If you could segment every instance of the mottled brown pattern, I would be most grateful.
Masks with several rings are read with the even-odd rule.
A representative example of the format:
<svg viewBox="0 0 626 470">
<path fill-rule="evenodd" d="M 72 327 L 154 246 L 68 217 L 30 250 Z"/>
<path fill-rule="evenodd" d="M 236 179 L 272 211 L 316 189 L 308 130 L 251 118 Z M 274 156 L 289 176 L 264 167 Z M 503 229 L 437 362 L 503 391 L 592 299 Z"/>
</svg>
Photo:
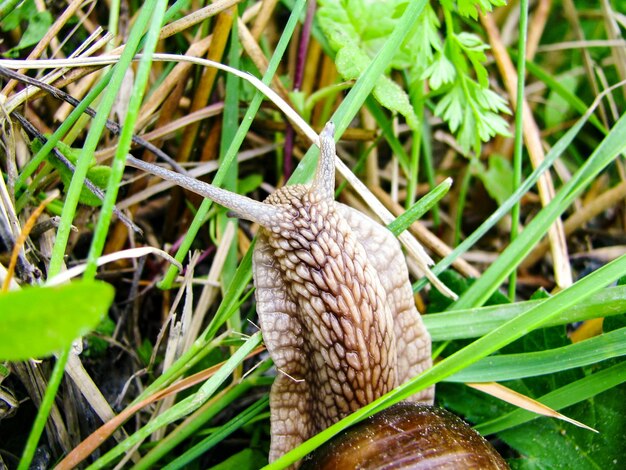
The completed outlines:
<svg viewBox="0 0 626 470">
<path fill-rule="evenodd" d="M 276 205 L 286 204 L 293 208 L 272 230 L 264 230 L 274 259 L 291 299 L 296 306 L 296 320 L 304 340 L 303 348 L 310 362 L 304 377 L 313 395 L 324 398 L 313 402 L 312 411 L 315 430 L 323 429 L 342 417 L 392 389 L 396 383 L 396 348 L 393 330 L 393 320 L 385 291 L 362 246 L 343 217 L 337 211 L 335 205 L 318 199 L 306 186 L 290 186 L 272 195 L 267 201 Z"/>
</svg>

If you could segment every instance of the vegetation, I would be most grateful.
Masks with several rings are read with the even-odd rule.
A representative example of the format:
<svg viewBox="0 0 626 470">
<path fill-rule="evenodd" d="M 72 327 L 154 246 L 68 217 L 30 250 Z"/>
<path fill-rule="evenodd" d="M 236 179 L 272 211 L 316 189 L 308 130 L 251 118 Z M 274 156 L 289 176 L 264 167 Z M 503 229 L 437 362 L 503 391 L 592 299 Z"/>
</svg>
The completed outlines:
<svg viewBox="0 0 626 470">
<path fill-rule="evenodd" d="M 304 443 L 268 468 L 281 468 L 299 459 L 349 425 L 436 383 L 438 403 L 463 417 L 494 442 L 513 468 L 618 468 L 626 455 L 626 361 L 626 300 L 624 242 L 626 63 L 624 1 L 605 0 L 592 7 L 582 0 L 514 2 L 499 0 L 319 0 L 249 1 L 41 2 L 33 0 L 0 0 L 1 149 L 0 153 L 0 467 L 73 467 L 259 468 L 266 465 L 269 442 L 268 390 L 275 374 L 256 325 L 251 266 L 255 227 L 229 217 L 224 209 L 125 166 L 127 154 L 168 166 L 261 201 L 274 187 L 308 181 L 316 161 L 315 133 L 331 118 L 341 136 L 338 155 L 351 169 L 339 176 L 338 199 L 382 218 L 394 234 L 418 238 L 437 261 L 432 271 L 460 297 L 454 301 L 415 276 L 415 297 L 434 341 L 436 366 Z M 380 202 L 398 218 L 386 220 Z"/>
</svg>

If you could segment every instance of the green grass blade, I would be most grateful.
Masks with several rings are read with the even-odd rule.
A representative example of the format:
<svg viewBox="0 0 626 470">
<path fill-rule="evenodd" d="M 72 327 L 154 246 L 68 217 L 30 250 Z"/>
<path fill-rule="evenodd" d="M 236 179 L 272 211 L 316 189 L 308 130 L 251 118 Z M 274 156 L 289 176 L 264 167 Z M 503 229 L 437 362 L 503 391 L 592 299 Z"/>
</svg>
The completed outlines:
<svg viewBox="0 0 626 470">
<path fill-rule="evenodd" d="M 382 108 L 374 98 L 370 94 L 365 101 L 367 108 L 374 118 L 382 134 L 390 147 L 405 173 L 409 173 L 409 157 L 407 153 L 395 133 L 389 117 L 385 113 Z"/>
<path fill-rule="evenodd" d="M 45 426 L 46 422 L 55 400 L 57 391 L 63 378 L 65 365 L 68 360 L 71 348 L 65 348 L 57 357 L 57 361 L 51 375 L 47 385 L 46 392 L 39 407 L 39 411 L 35 420 L 17 469 L 24 470 L 32 468 L 31 463 L 37 449 L 38 442 Z"/>
<path fill-rule="evenodd" d="M 94 120 L 76 166 L 66 198 L 48 270 L 48 276 L 52 277 L 60 272 L 63 262 L 66 247 L 75 213 L 86 175 L 90 165 L 92 157 L 106 123 L 107 118 L 123 79 L 136 51 L 143 32 L 146 28 L 154 12 L 155 0 L 148 0 L 142 9 L 130 34 L 127 45 L 120 58 L 120 62 L 115 66 L 106 92 L 103 97 L 102 104 Z M 20 468 L 28 468 L 33 456 L 42 431 L 57 393 L 69 354 L 69 347 L 59 357 L 56 363 L 50 380 L 30 434 L 20 464 Z M 92 279 L 95 274 L 95 266 L 90 273 L 85 273 L 84 279 Z M 160 23 L 154 27 L 161 27 Z"/>
<path fill-rule="evenodd" d="M 490 216 L 469 236 L 461 243 L 447 256 L 430 269 L 434 274 L 439 274 L 449 267 L 459 256 L 475 245 L 478 240 L 483 236 L 501 219 L 510 211 L 516 202 L 534 186 L 543 172 L 547 170 L 572 142 L 581 129 L 587 121 L 589 113 L 578 120 L 574 126 L 555 144 L 545 157 L 543 161 L 499 208 Z M 414 291 L 418 291 L 424 287 L 428 282 L 426 278 L 423 278 L 416 282 L 413 287 Z"/>
<path fill-rule="evenodd" d="M 511 304 L 482 307 L 427 315 L 423 316 L 424 323 L 430 334 L 433 341 L 445 341 L 480 337 L 540 304 L 543 300 L 533 300 Z M 577 304 L 546 322 L 544 326 L 550 326 L 563 325 L 574 322 L 626 313 L 626 285 L 604 289 L 590 296 L 583 302 Z"/>
<path fill-rule="evenodd" d="M 148 81 L 152 62 L 152 56 L 156 48 L 159 34 L 167 4 L 167 0 L 156 0 L 154 5 L 145 4 L 145 8 L 153 14 L 149 19 L 150 25 L 146 35 L 144 50 L 140 60 L 126 114 L 120 134 L 111 168 L 111 173 L 95 230 L 87 261 L 84 277 L 88 279 L 95 277 L 97 269 L 97 259 L 102 253 L 107 236 L 114 208 L 124 171 L 126 158 L 131 146 L 134 130 Z M 138 42 L 144 30 L 134 28 L 132 34 L 137 36 Z M 104 129 L 105 122 L 108 114 L 103 114 L 99 110 L 96 120 L 101 114 L 104 118 L 100 132 Z M 124 74 L 120 74 L 122 79 L 125 74 L 124 68 Z M 111 90 L 108 94 L 114 94 Z"/>
<path fill-rule="evenodd" d="M 594 364 L 612 358 L 626 355 L 626 328 L 622 328 L 583 341 L 559 348 L 535 352 L 491 356 L 483 359 L 450 377 L 444 380 L 450 382 L 486 382 L 511 380 L 542 375 Z"/>
<path fill-rule="evenodd" d="M 114 66 L 112 74 L 105 93 L 103 94 L 101 104 L 91 126 L 77 163 L 71 183 L 67 193 L 61 219 L 51 257 L 49 271 L 51 277 L 59 273 L 62 265 L 66 247 L 78 201 L 91 160 L 106 124 L 107 119 L 127 70 L 136 52 L 143 33 L 149 22 L 157 0 L 148 0 L 144 5 L 130 34 L 125 48 L 118 63 Z"/>
<path fill-rule="evenodd" d="M 523 135 L 523 114 L 525 95 L 525 79 L 526 75 L 525 68 L 526 46 L 528 30 L 527 28 L 528 20 L 528 0 L 520 0 L 519 7 L 520 15 L 519 26 L 518 49 L 519 57 L 517 61 L 517 81 L 515 119 L 514 152 L 513 157 L 513 188 L 514 190 L 521 185 L 522 173 Z M 518 200 L 512 209 L 511 216 L 512 221 L 510 235 L 511 242 L 518 236 L 520 211 L 520 203 Z M 515 301 L 516 285 L 516 271 L 514 270 L 510 273 L 509 288 L 509 297 L 511 301 Z"/>
<path fill-rule="evenodd" d="M 272 362 L 268 360 L 263 362 L 249 375 L 241 382 L 236 385 L 229 390 L 221 397 L 209 406 L 205 405 L 188 418 L 175 430 L 167 435 L 157 443 L 157 445 L 149 451 L 132 470 L 140 470 L 154 468 L 157 462 L 164 457 L 178 445 L 196 433 L 218 414 L 226 409 L 236 400 L 249 391 L 251 387 L 256 385 L 260 376 L 266 372 L 271 366 Z"/>
<path fill-rule="evenodd" d="M 562 97 L 571 107 L 583 115 L 587 111 L 588 107 L 580 98 L 568 90 L 560 81 L 538 65 L 533 62 L 526 61 L 526 67 L 530 73 L 543 82 L 552 90 Z M 594 113 L 589 118 L 589 122 L 604 134 L 609 132 Z"/>
<path fill-rule="evenodd" d="M 269 404 L 269 395 L 265 396 L 243 411 L 211 435 L 204 439 L 180 456 L 175 459 L 163 468 L 165 470 L 176 470 L 182 468 L 212 448 L 232 433 L 252 420 L 267 408 Z"/>
<path fill-rule="evenodd" d="M 223 114 L 222 132 L 220 146 L 220 164 L 223 165 L 224 159 L 239 127 L 239 104 L 240 96 L 239 92 L 241 79 L 234 74 L 227 74 L 226 81 L 226 87 L 225 106 Z M 232 239 L 228 253 L 221 272 L 220 281 L 224 293 L 232 281 L 236 271 L 238 262 L 238 241 L 237 232 L 238 220 L 229 218 L 225 209 L 220 209 L 218 217 L 218 224 L 221 234 L 225 231 L 228 224 L 235 224 L 235 235 Z M 238 33 L 238 16 L 235 8 L 233 15 L 228 62 L 231 67 L 239 69 L 241 50 Z M 234 158 L 229 165 L 223 181 L 222 187 L 233 192 L 237 193 L 238 167 L 238 161 Z M 241 320 L 238 315 L 232 315 L 229 320 L 229 329 L 236 331 L 241 331 Z"/>
<path fill-rule="evenodd" d="M 441 199 L 447 194 L 452 184 L 452 180 L 448 178 L 441 183 L 419 200 L 411 207 L 386 227 L 396 236 L 397 236 L 409 227 L 414 221 L 419 219 L 427 212 Z"/>
<path fill-rule="evenodd" d="M 111 463 L 122 454 L 129 451 L 137 444 L 145 439 L 156 430 L 166 425 L 184 417 L 196 410 L 213 395 L 216 391 L 232 373 L 234 369 L 242 363 L 247 355 L 251 353 L 261 342 L 261 333 L 255 333 L 237 350 L 211 378 L 206 381 L 198 391 L 179 402 L 157 417 L 108 452 L 88 468 L 92 470 L 103 468 Z"/>
<path fill-rule="evenodd" d="M 536 217 L 525 227 L 524 236 L 516 238 L 510 245 L 475 283 L 453 305 L 450 309 L 459 309 L 482 305 L 531 250 L 536 243 L 543 237 L 555 219 L 562 214 L 589 183 L 626 148 L 626 142 L 623 137 L 626 132 L 626 116 L 622 116 L 611 131 L 595 150 L 588 160 L 561 189 L 550 203 L 542 209 Z"/>
</svg>

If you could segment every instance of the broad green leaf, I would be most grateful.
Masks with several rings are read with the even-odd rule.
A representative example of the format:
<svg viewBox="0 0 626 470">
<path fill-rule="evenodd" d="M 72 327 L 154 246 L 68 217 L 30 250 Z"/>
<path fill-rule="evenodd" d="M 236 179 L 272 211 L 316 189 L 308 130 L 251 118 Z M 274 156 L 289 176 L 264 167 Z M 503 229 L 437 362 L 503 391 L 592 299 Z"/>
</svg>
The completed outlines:
<svg viewBox="0 0 626 470">
<path fill-rule="evenodd" d="M 110 166 L 98 165 L 97 166 L 95 156 L 92 156 L 90 167 L 87 173 L 87 178 L 97 187 L 104 190 L 107 186 L 111 171 Z M 73 172 L 57 158 L 54 154 L 50 153 L 47 158 L 50 163 L 58 172 L 64 185 L 64 191 L 67 192 L 73 175 Z M 58 151 L 63 154 L 72 165 L 76 166 L 81 150 L 69 146 L 59 140 L 56 145 Z M 87 187 L 83 187 L 79 197 L 79 202 L 83 204 L 95 207 L 101 206 L 102 200 L 90 191 Z M 35 152 L 38 152 L 43 146 L 39 140 L 33 140 L 32 147 Z"/>
<path fill-rule="evenodd" d="M 481 167 L 481 171 L 477 171 L 475 174 L 482 182 L 490 196 L 500 205 L 513 194 L 513 170 L 510 161 L 499 155 L 491 155 L 489 159 L 488 169 L 486 171 Z"/>
<path fill-rule="evenodd" d="M 562 123 L 569 119 L 573 113 L 574 109 L 569 99 L 561 94 L 559 90 L 551 90 L 548 96 L 545 106 L 545 123 L 546 127 L 550 128 Z M 559 80 L 559 84 L 566 90 L 569 92 L 569 96 L 575 96 L 579 81 L 579 77 L 573 76 L 564 76 Z"/>
<path fill-rule="evenodd" d="M 541 468 L 581 469 L 592 468 L 602 469 L 619 468 L 623 465 L 626 452 L 626 421 L 624 417 L 626 413 L 626 385 L 622 384 L 581 403 L 562 409 L 562 413 L 595 429 L 598 434 L 561 421 L 544 418 L 537 419 L 498 434 L 501 439 L 520 453 L 522 457 L 512 463 L 514 468 L 525 469 L 537 468 L 536 463 L 541 461 Z"/>
<path fill-rule="evenodd" d="M 258 450 L 247 448 L 233 455 L 222 462 L 210 468 L 210 470 L 229 470 L 233 469 L 242 470 L 256 470 L 267 464 L 267 455 Z"/>
<path fill-rule="evenodd" d="M 88 333 L 95 328 L 106 313 L 113 300 L 114 290 L 112 286 L 103 282 L 85 281 L 78 281 L 68 284 L 52 287 L 34 287 L 0 294 L 0 360 L 25 360 L 29 358 L 43 357 L 70 346 L 73 340 Z"/>
<path fill-rule="evenodd" d="M 37 12 L 28 18 L 28 25 L 19 42 L 16 46 L 2 55 L 9 57 L 16 57 L 19 51 L 30 47 L 38 43 L 42 39 L 49 29 L 52 24 L 52 15 L 47 11 L 40 12 Z"/>
</svg>

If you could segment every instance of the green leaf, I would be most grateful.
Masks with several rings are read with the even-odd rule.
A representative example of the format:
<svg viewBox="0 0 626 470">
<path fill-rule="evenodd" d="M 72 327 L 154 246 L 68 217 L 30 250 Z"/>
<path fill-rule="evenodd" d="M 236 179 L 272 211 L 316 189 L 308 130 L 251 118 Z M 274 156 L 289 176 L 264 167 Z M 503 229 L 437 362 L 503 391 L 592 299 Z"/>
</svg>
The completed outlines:
<svg viewBox="0 0 626 470">
<path fill-rule="evenodd" d="M 241 194 L 246 194 L 255 190 L 260 186 L 263 181 L 263 175 L 256 173 L 245 177 L 239 180 L 237 184 L 238 192 Z"/>
<path fill-rule="evenodd" d="M 72 341 L 94 329 L 105 314 L 113 301 L 114 291 L 113 287 L 103 282 L 87 281 L 77 281 L 69 284 L 52 287 L 34 287 L 0 294 L 0 360 L 24 360 L 31 358 L 46 356 L 71 345 Z"/>
<path fill-rule="evenodd" d="M 621 461 L 626 451 L 626 442 L 623 438 L 626 428 L 626 422 L 623 418 L 626 408 L 623 398 L 626 391 L 626 386 L 609 384 L 610 389 L 599 387 L 602 393 L 591 391 L 590 396 L 583 389 L 585 381 L 601 375 L 598 370 L 610 372 L 618 360 L 609 360 L 590 368 L 580 368 L 504 383 L 509 387 L 533 398 L 538 399 L 566 415 L 598 430 L 597 434 L 562 421 L 533 415 L 522 410 L 506 413 L 514 408 L 484 394 L 462 387 L 439 384 L 439 397 L 445 404 L 474 422 L 492 422 L 479 425 L 480 430 L 497 427 L 496 422 L 502 422 L 506 416 L 521 415 L 529 416 L 532 420 L 514 427 L 509 426 L 497 436 L 521 454 L 521 458 L 512 462 L 514 468 L 535 468 L 536 462 L 542 462 L 541 468 L 615 468 L 615 462 Z M 566 335 L 565 327 L 553 327 L 532 332 L 505 349 L 510 352 L 540 356 L 554 351 L 581 350 L 586 349 L 583 343 L 571 345 Z M 565 408 L 555 400 L 550 401 L 540 397 L 560 394 L 559 389 L 570 390 L 563 394 L 572 405 Z M 603 341 L 603 336 L 586 341 Z M 624 335 L 619 330 L 609 334 Z M 593 348 L 589 348 L 588 353 L 594 354 Z M 617 371 L 609 375 L 616 377 Z M 575 384 L 582 384 L 577 390 Z M 583 360 L 579 356 L 573 360 Z M 538 350 L 542 352 L 529 353 Z"/>
<path fill-rule="evenodd" d="M 37 9 L 34 0 L 26 0 L 5 17 L 0 24 L 0 30 L 7 32 L 13 30 L 19 27 L 21 22 L 27 20 L 37 14 Z"/>
<path fill-rule="evenodd" d="M 478 18 L 479 8 L 482 13 L 492 11 L 494 6 L 502 6 L 506 4 L 506 0 L 458 0 L 458 10 L 459 14 L 463 16 L 470 17 L 475 20 Z M 451 3 L 449 0 L 446 2 Z"/>
<path fill-rule="evenodd" d="M 141 344 L 137 349 L 137 353 L 143 364 L 147 366 L 149 365 L 153 350 L 153 346 L 148 338 L 144 338 L 143 342 Z"/>
<path fill-rule="evenodd" d="M 462 149 L 466 152 L 476 143 L 476 139 L 486 141 L 497 134 L 509 136 L 508 124 L 498 113 L 511 113 L 504 99 L 492 91 L 465 75 L 457 75 L 457 78 L 452 85 L 445 93 L 435 108 L 435 114 L 447 122 L 452 132 L 457 134 L 457 140 Z"/>
<path fill-rule="evenodd" d="M 91 334 L 85 337 L 85 341 L 87 345 L 83 351 L 83 355 L 89 357 L 98 357 L 104 353 L 110 344 L 106 340 L 94 334 Z M 116 324 L 109 316 L 105 316 L 95 329 L 94 332 L 107 337 L 113 335 L 115 330 Z"/>
<path fill-rule="evenodd" d="M 106 189 L 111 171 L 110 166 L 97 165 L 95 157 L 92 157 L 92 161 L 89 169 L 87 173 L 87 178 L 97 187 L 101 189 Z M 47 157 L 49 162 L 58 172 L 64 185 L 64 191 L 67 192 L 73 176 L 73 172 L 68 168 L 51 153 Z M 59 141 L 56 145 L 57 149 L 75 166 L 82 149 L 73 148 L 64 143 Z M 102 204 L 102 200 L 91 192 L 87 187 L 83 187 L 79 197 L 79 202 L 88 206 L 98 207 Z M 43 146 L 38 140 L 34 140 L 32 144 L 34 150 L 37 151 Z"/>
<path fill-rule="evenodd" d="M 435 107 L 435 114 L 448 123 L 450 130 L 454 133 L 458 130 L 463 120 L 464 110 L 464 99 L 462 87 L 460 85 L 460 81 L 456 80 L 455 83 L 447 92 Z"/>
<path fill-rule="evenodd" d="M 459 295 L 466 291 L 477 280 L 473 278 L 464 278 L 454 270 L 448 269 L 443 272 L 438 276 L 440 280 L 454 292 Z M 453 302 L 449 297 L 443 294 L 435 288 L 430 292 L 430 302 L 427 308 L 427 313 L 433 313 L 442 312 L 448 308 Z M 499 292 L 495 292 L 486 303 L 486 305 L 499 305 L 509 303 L 509 299 Z M 424 319 L 429 320 L 433 318 L 428 316 Z"/>
<path fill-rule="evenodd" d="M 426 68 L 420 76 L 420 80 L 429 79 L 430 89 L 437 90 L 442 86 L 453 82 L 456 76 L 456 70 L 453 65 L 443 52 L 439 51 L 434 60 L 430 66 Z"/>
<path fill-rule="evenodd" d="M 553 127 L 565 121 L 572 116 L 574 110 L 570 100 L 565 97 L 558 90 L 551 90 L 548 96 L 545 106 L 545 124 L 548 128 Z M 579 83 L 579 78 L 575 76 L 565 76 L 560 78 L 559 82 L 562 87 L 569 92 L 570 96 L 575 96 L 576 91 Z"/>
<path fill-rule="evenodd" d="M 317 15 L 319 23 L 336 55 L 335 62 L 338 71 L 344 80 L 356 80 L 364 73 L 371 61 L 392 31 L 400 15 L 394 12 L 402 12 L 406 5 L 406 1 L 387 2 L 384 6 L 357 0 L 342 2 L 335 0 L 322 0 Z M 400 86 L 388 77 L 380 76 L 377 81 L 372 93 L 376 100 L 387 109 L 402 114 L 411 128 L 415 130 L 419 129 L 418 119 L 407 94 Z M 399 61 L 406 62 L 406 53 Z"/>
<path fill-rule="evenodd" d="M 254 449 L 245 449 L 228 458 L 222 462 L 210 468 L 210 470 L 230 470 L 235 468 L 238 470 L 256 470 L 267 464 L 267 458 L 266 454 Z"/>
<path fill-rule="evenodd" d="M 49 11 L 45 11 L 41 12 L 37 12 L 28 18 L 28 25 L 19 42 L 16 46 L 2 55 L 9 57 L 17 57 L 19 51 L 30 47 L 38 43 L 42 39 L 49 29 L 52 24 L 53 19 Z"/>
<path fill-rule="evenodd" d="M 535 468 L 536 462 L 542 462 L 542 468 L 598 468 L 619 468 L 619 462 L 623 463 L 626 452 L 626 419 L 626 402 L 624 398 L 626 391 L 626 386 L 622 384 L 596 396 L 592 399 L 561 410 L 567 416 L 582 422 L 596 429 L 598 433 L 579 428 L 571 424 L 545 418 L 537 419 L 512 429 L 499 433 L 499 437 L 522 454 L 522 459 L 514 462 L 514 468 L 526 469 Z"/>
<path fill-rule="evenodd" d="M 488 88 L 488 72 L 482 64 L 487 61 L 486 60 L 485 50 L 489 49 L 489 46 L 482 41 L 477 35 L 465 32 L 462 32 L 454 36 L 460 48 L 465 54 L 470 61 L 474 69 L 480 85 L 484 88 Z"/>
<path fill-rule="evenodd" d="M 481 164 L 480 170 L 474 173 L 482 182 L 490 196 L 500 205 L 513 194 L 513 171 L 510 161 L 499 155 L 493 155 L 489 157 L 488 170 L 485 171 Z"/>
</svg>

